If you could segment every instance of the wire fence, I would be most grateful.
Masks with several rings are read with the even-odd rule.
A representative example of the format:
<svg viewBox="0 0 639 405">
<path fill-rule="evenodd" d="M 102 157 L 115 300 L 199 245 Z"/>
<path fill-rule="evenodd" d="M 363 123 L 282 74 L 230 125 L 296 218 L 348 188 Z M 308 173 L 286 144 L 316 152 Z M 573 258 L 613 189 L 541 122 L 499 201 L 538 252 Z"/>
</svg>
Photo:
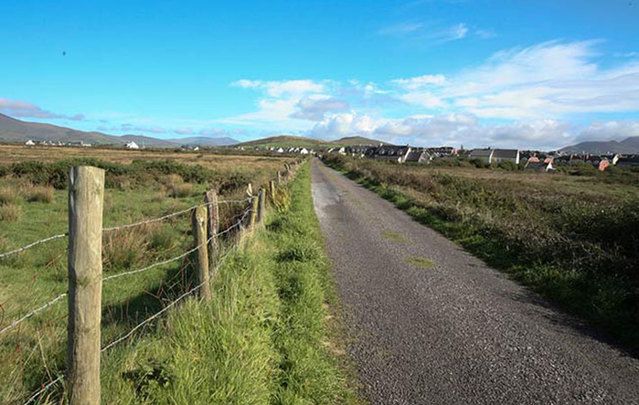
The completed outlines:
<svg viewBox="0 0 639 405">
<path fill-rule="evenodd" d="M 253 227 L 264 215 L 264 200 L 266 191 L 262 188 L 257 195 L 252 195 L 250 186 L 247 198 L 209 201 L 160 216 L 120 225 L 102 228 L 104 234 L 160 222 L 191 213 L 194 227 L 198 208 L 204 207 L 207 213 L 207 217 L 212 216 L 212 207 L 218 208 L 222 205 L 244 204 L 245 208 L 226 221 L 232 224 L 220 231 L 212 232 L 212 223 L 205 225 L 209 231 L 207 237 L 196 239 L 194 246 L 177 255 L 156 262 L 143 267 L 101 277 L 99 282 L 103 283 L 153 270 L 178 261 L 197 253 L 197 262 L 202 260 L 200 255 L 205 247 L 217 242 L 221 238 L 226 238 L 233 232 L 243 234 L 244 230 Z M 102 353 L 127 340 L 147 325 L 159 318 L 170 309 L 176 306 L 179 302 L 201 290 L 209 283 L 208 275 L 206 279 L 200 278 L 195 286 L 182 293 L 159 310 L 136 324 L 129 330 L 102 347 L 98 353 Z M 69 295 L 68 291 L 56 296 L 44 303 L 40 304 L 0 329 L 0 339 L 9 332 L 18 329 L 23 323 L 63 302 Z M 24 403 L 28 404 L 45 399 L 45 395 L 60 395 L 50 393 L 52 387 L 64 381 L 64 374 L 59 372 L 58 376 L 41 385 L 40 389 L 30 395 Z M 0 253 L 0 260 L 26 251 L 41 244 L 70 236 L 68 232 L 54 235 L 35 241 L 15 249 Z M 225 252 L 215 251 L 213 269 L 208 271 L 208 263 L 205 267 L 208 274 L 214 274 L 228 258 L 230 253 L 230 249 Z M 49 376 L 51 375 L 44 359 L 44 353 L 40 347 L 43 363 Z M 292 171 L 287 166 L 287 180 Z M 275 189 L 271 181 L 271 192 Z M 206 262 L 211 261 L 207 255 Z M 219 224 L 220 218 L 216 218 Z"/>
</svg>

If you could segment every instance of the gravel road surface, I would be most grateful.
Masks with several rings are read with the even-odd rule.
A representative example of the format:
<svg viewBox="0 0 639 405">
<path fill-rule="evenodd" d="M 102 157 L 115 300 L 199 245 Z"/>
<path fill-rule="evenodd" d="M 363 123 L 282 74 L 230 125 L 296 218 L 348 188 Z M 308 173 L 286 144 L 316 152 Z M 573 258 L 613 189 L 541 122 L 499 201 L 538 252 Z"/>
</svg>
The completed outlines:
<svg viewBox="0 0 639 405">
<path fill-rule="evenodd" d="M 570 317 L 551 307 L 537 296 L 488 266 L 436 232 L 417 223 L 390 203 L 325 166 L 316 159 L 312 163 L 312 188 L 315 207 L 331 258 L 349 336 L 348 351 L 358 372 L 363 396 L 375 404 L 552 404 L 575 403 L 639 404 L 639 360 L 606 343 L 602 338 Z"/>
</svg>

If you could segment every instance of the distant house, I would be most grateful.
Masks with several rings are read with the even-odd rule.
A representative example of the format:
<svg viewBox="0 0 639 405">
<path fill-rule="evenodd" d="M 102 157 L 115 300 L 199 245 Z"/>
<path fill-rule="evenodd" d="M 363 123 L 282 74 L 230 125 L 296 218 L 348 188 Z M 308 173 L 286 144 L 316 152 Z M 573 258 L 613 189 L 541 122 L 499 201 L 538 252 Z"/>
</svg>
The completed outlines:
<svg viewBox="0 0 639 405">
<path fill-rule="evenodd" d="M 526 164 L 525 169 L 526 171 L 530 171 L 545 172 L 554 171 L 555 169 L 553 166 L 552 161 L 548 161 L 540 162 L 537 158 L 537 162 L 533 162 L 529 159 Z"/>
<path fill-rule="evenodd" d="M 399 163 L 404 163 L 408 155 L 412 149 L 408 146 L 383 145 L 376 148 L 371 148 L 366 152 L 366 156 L 375 159 L 380 160 L 384 160 L 395 161 Z"/>
<path fill-rule="evenodd" d="M 130 141 L 126 143 L 125 146 L 126 149 L 139 149 L 139 145 L 133 141 Z"/>
<path fill-rule="evenodd" d="M 275 151 L 278 153 L 284 153 L 284 149 L 281 147 L 280 147 Z"/>
<path fill-rule="evenodd" d="M 36 145 L 34 141 L 32 140 L 28 140 L 25 142 L 25 146 L 34 146 Z"/>
<path fill-rule="evenodd" d="M 492 149 L 475 149 L 471 151 L 469 155 L 469 159 L 474 160 L 480 160 L 485 163 L 491 163 L 493 156 L 494 150 Z"/>
<path fill-rule="evenodd" d="M 309 151 L 305 148 L 301 148 L 299 151 L 299 153 L 304 155 L 309 154 Z"/>
<path fill-rule="evenodd" d="M 411 150 L 408 154 L 405 159 L 405 163 L 426 163 L 433 159 L 431 155 L 428 151 L 424 150 L 420 150 L 414 149 L 416 150 Z"/>
<path fill-rule="evenodd" d="M 624 168 L 639 167 L 639 155 L 631 155 L 629 156 L 619 157 L 616 164 L 617 167 Z"/>
<path fill-rule="evenodd" d="M 72 141 L 67 143 L 67 146 L 78 147 L 91 147 L 91 144 L 87 143 L 83 141 Z"/>
<path fill-rule="evenodd" d="M 495 163 L 506 162 L 508 161 L 519 165 L 520 159 L 519 150 L 511 149 L 495 149 L 493 152 L 492 158 L 490 163 Z"/>
</svg>

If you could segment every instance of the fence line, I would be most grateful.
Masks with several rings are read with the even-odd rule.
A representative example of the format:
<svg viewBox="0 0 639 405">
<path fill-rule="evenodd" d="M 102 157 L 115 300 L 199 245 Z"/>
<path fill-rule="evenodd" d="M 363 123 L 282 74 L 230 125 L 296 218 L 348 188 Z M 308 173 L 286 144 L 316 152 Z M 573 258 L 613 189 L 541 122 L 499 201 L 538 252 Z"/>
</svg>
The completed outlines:
<svg viewBox="0 0 639 405">
<path fill-rule="evenodd" d="M 99 352 L 103 353 L 113 347 L 130 337 L 133 334 L 142 327 L 158 317 L 176 304 L 202 287 L 203 283 L 202 283 L 186 292 L 181 295 L 173 301 L 168 304 L 161 310 L 141 322 L 125 334 L 103 347 Z M 64 381 L 64 376 L 60 375 L 55 379 L 45 385 L 31 396 L 23 405 L 28 405 L 53 386 L 58 383 Z M 228 252 L 221 257 L 215 267 L 214 272 L 221 267 L 229 256 L 231 252 Z"/>
<path fill-rule="evenodd" d="M 134 223 L 119 225 L 111 227 L 103 228 L 103 232 L 108 232 L 125 229 L 150 223 L 158 222 L 177 216 L 187 213 L 201 206 L 209 206 L 212 204 L 203 203 L 172 213 L 160 217 L 143 220 Z M 68 232 L 54 235 L 30 243 L 26 245 L 7 252 L 0 253 L 0 259 L 24 251 L 41 244 L 68 236 Z M 223 200 L 217 201 L 217 204 L 225 204 L 227 205 L 247 202 L 251 199 L 249 198 L 238 200 Z"/>
<path fill-rule="evenodd" d="M 57 377 L 57 378 L 45 385 L 39 390 L 32 395 L 23 405 L 27 405 L 31 403 L 35 400 L 37 399 L 43 394 L 50 388 L 64 379 L 64 378 L 63 374 Z"/>
<path fill-rule="evenodd" d="M 102 281 L 108 281 L 112 279 L 143 272 L 154 268 L 180 259 L 185 257 L 199 249 L 203 245 L 200 244 L 182 254 L 166 260 L 158 262 L 144 268 L 116 274 L 103 278 Z M 0 335 L 13 329 L 26 320 L 50 307 L 63 298 L 67 296 L 66 292 L 59 295 L 52 300 L 33 310 L 13 322 L 9 325 L 0 330 Z M 246 217 L 252 210 L 248 209 L 243 212 L 242 217 L 233 225 L 224 230 L 209 237 L 205 243 L 209 243 L 213 238 L 218 237 L 227 233 L 239 226 Z"/>
<path fill-rule="evenodd" d="M 204 225 L 209 229 L 208 238 L 205 230 L 204 237 L 196 236 L 196 246 L 179 255 L 150 265 L 143 268 L 98 278 L 100 294 L 102 282 L 125 276 L 144 272 L 181 259 L 196 251 L 200 250 L 199 262 L 200 272 L 204 271 L 205 278 L 201 273 L 199 279 L 200 283 L 172 301 L 159 311 L 141 322 L 126 333 L 102 348 L 97 347 L 97 359 L 98 369 L 92 371 L 85 376 L 85 371 L 82 367 L 78 368 L 80 364 L 84 365 L 86 356 L 94 356 L 96 352 L 85 345 L 80 345 L 76 342 L 88 342 L 74 330 L 69 329 L 68 339 L 87 353 L 80 355 L 80 361 L 73 356 L 68 358 L 67 370 L 70 386 L 69 390 L 71 403 L 81 401 L 85 399 L 92 403 L 99 400 L 99 354 L 106 351 L 129 338 L 137 331 L 170 309 L 186 297 L 201 289 L 208 282 L 208 275 L 214 274 L 217 269 L 222 265 L 230 254 L 230 250 L 215 259 L 216 264 L 213 269 L 208 270 L 208 264 L 215 255 L 209 257 L 206 249 L 202 254 L 202 249 L 221 236 L 239 227 L 240 231 L 240 245 L 247 229 L 253 229 L 264 217 L 265 191 L 262 187 L 257 194 L 252 193 L 252 189 L 249 183 L 248 198 L 233 200 L 210 201 L 206 198 L 204 203 L 158 217 L 127 224 L 102 229 L 100 222 L 95 225 L 99 227 L 98 235 L 90 235 L 91 229 L 79 236 L 68 232 L 51 236 L 28 244 L 22 247 L 0 254 L 0 259 L 26 250 L 40 244 L 65 237 L 74 238 L 73 245 L 84 243 L 83 250 L 101 249 L 102 239 L 99 235 L 104 233 L 161 221 L 195 211 L 202 207 L 208 208 L 209 215 L 213 215 L 211 210 L 213 206 L 218 207 L 222 204 L 235 204 L 248 202 L 248 207 L 241 213 L 232 217 L 233 224 L 224 230 L 216 233 L 216 227 L 208 222 Z M 34 309 L 0 330 L 0 335 L 5 333 L 15 328 L 23 322 L 51 307 L 66 297 L 72 297 L 72 283 L 70 285 L 70 290 L 57 296 L 50 301 Z M 69 191 L 70 202 L 75 201 L 77 194 L 87 202 L 86 198 L 99 198 L 101 204 L 103 184 L 98 192 L 99 196 L 87 194 L 91 190 L 88 177 L 80 187 Z M 94 303 L 82 301 L 72 309 L 88 315 L 87 319 L 83 318 L 82 322 L 93 319 L 99 320 L 100 311 L 97 307 L 97 316 Z M 52 387 L 66 378 L 64 374 L 49 382 L 27 399 L 26 405 L 43 398 L 42 396 Z M 69 268 L 69 277 L 74 272 L 82 274 L 85 270 L 93 268 L 91 263 L 87 262 L 79 263 L 79 267 Z M 93 177 L 98 178 L 102 175 L 99 169 L 87 167 L 83 168 L 76 167 L 71 170 L 85 171 Z M 95 379 L 97 373 L 96 389 L 92 391 L 91 385 L 79 388 L 82 382 L 89 379 Z M 87 205 L 85 212 L 78 211 L 82 220 L 86 222 L 93 213 Z M 289 181 L 294 172 L 288 164 L 286 167 L 284 183 Z M 194 228 L 198 226 L 201 233 L 201 224 L 193 217 Z M 73 284 L 77 288 L 82 288 L 85 295 L 84 286 L 80 284 Z M 202 299 L 206 299 L 201 290 L 200 295 Z M 98 328 L 97 337 L 99 343 L 100 333 Z M 68 321 L 71 322 L 71 308 Z M 250 214 L 250 220 L 246 223 L 246 219 Z M 69 249 L 73 241 L 69 240 Z M 98 221 L 102 222 L 100 214 Z M 82 375 L 75 375 L 81 371 Z M 91 173 L 94 169 L 96 173 Z M 273 187 L 270 192 L 274 192 Z M 201 265 L 206 262 L 206 266 Z"/>
<path fill-rule="evenodd" d="M 67 296 L 67 293 L 62 293 L 52 300 L 37 308 L 28 313 L 22 317 L 12 322 L 11 324 L 0 330 L 0 335 L 16 327 L 21 323 L 29 318 L 46 309 L 54 304 L 66 296 Z"/>
<path fill-rule="evenodd" d="M 14 254 L 19 253 L 37 245 L 64 237 L 68 235 L 68 233 L 62 233 L 45 238 L 28 244 L 22 247 L 13 250 L 8 252 L 0 253 L 0 259 Z"/>
<path fill-rule="evenodd" d="M 202 246 L 206 243 L 208 243 L 214 238 L 222 235 L 229 232 L 240 225 L 242 221 L 251 210 L 246 210 L 242 218 L 237 222 L 233 225 L 223 231 L 213 235 L 204 242 L 181 254 L 177 256 L 153 264 L 143 268 L 121 273 L 114 274 L 103 278 L 102 281 L 108 281 L 117 278 L 129 275 L 140 273 L 171 262 L 181 259 L 198 250 Z"/>
</svg>

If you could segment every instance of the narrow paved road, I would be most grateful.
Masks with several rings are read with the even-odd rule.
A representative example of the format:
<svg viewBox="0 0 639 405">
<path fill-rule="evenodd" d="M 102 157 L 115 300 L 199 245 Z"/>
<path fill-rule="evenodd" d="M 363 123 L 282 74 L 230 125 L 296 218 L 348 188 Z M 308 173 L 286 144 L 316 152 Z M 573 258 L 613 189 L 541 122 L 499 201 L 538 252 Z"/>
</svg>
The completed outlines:
<svg viewBox="0 0 639 405">
<path fill-rule="evenodd" d="M 488 404 L 639 403 L 639 361 L 606 344 L 574 320 L 553 309 L 536 296 L 508 279 L 436 232 L 415 222 L 391 204 L 315 160 L 312 165 L 314 203 L 327 243 L 350 336 L 348 350 L 358 371 L 363 395 L 375 404 Z"/>
</svg>

